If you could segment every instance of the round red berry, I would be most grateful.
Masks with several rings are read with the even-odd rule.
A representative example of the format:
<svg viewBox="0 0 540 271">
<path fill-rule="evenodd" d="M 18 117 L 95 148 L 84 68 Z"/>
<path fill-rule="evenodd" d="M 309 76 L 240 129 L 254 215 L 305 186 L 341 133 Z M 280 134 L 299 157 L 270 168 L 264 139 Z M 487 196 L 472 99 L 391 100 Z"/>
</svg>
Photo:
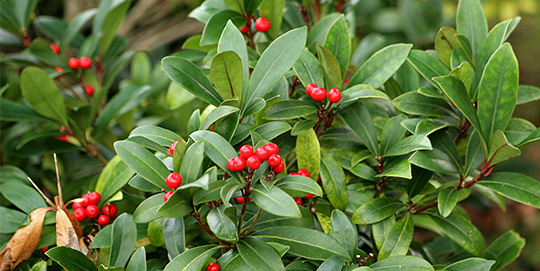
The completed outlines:
<svg viewBox="0 0 540 271">
<path fill-rule="evenodd" d="M 259 168 L 261 163 L 260 159 L 257 156 L 253 155 L 246 160 L 246 164 L 250 169 L 255 170 Z"/>
<path fill-rule="evenodd" d="M 91 85 L 85 85 L 84 88 L 85 88 L 85 92 L 86 92 L 88 96 L 93 96 L 95 90 L 93 86 Z"/>
<path fill-rule="evenodd" d="M 42 248 L 41 249 L 42 254 L 43 253 L 47 252 L 49 248 L 48 247 L 44 247 Z"/>
<path fill-rule="evenodd" d="M 98 216 L 99 212 L 99 207 L 96 205 L 93 204 L 86 207 L 86 216 L 89 218 L 94 218 Z"/>
<path fill-rule="evenodd" d="M 269 20 L 263 17 L 259 17 L 255 22 L 255 27 L 258 31 L 263 32 L 267 32 L 270 28 L 271 26 Z"/>
<path fill-rule="evenodd" d="M 181 142 L 181 140 L 178 140 L 174 142 L 170 145 L 169 151 L 171 156 L 173 155 L 176 147 L 179 142 Z"/>
<path fill-rule="evenodd" d="M 268 159 L 268 163 L 270 167 L 274 168 L 278 167 L 282 163 L 282 159 L 280 155 L 278 154 L 272 154 Z"/>
<path fill-rule="evenodd" d="M 231 171 L 236 171 L 236 165 L 235 158 L 230 158 L 227 163 L 227 168 Z"/>
<path fill-rule="evenodd" d="M 117 208 L 115 204 L 111 203 L 107 204 L 102 208 L 103 213 L 108 216 L 114 217 L 115 216 L 117 212 Z"/>
<path fill-rule="evenodd" d="M 240 31 L 242 33 L 247 33 L 249 29 L 248 25 L 247 24 L 245 25 L 244 26 Z"/>
<path fill-rule="evenodd" d="M 220 269 L 220 268 L 219 264 L 215 263 L 210 263 L 207 268 L 207 271 L 219 271 Z"/>
<path fill-rule="evenodd" d="M 55 44 L 51 44 L 50 47 L 55 54 L 59 54 L 60 50 L 59 46 Z"/>
<path fill-rule="evenodd" d="M 246 159 L 253 155 L 254 154 L 254 150 L 252 146 L 247 144 L 245 145 L 244 145 L 240 148 L 239 153 L 242 158 Z"/>
<path fill-rule="evenodd" d="M 68 64 L 71 69 L 75 69 L 79 68 L 79 59 L 75 58 L 71 58 L 68 60 Z"/>
<path fill-rule="evenodd" d="M 98 224 L 103 226 L 104 225 L 110 224 L 109 223 L 109 216 L 105 215 L 100 215 L 97 220 Z"/>
<path fill-rule="evenodd" d="M 298 174 L 306 177 L 310 177 L 310 174 L 308 170 L 304 168 L 298 170 Z"/>
<path fill-rule="evenodd" d="M 75 210 L 80 208 L 84 208 L 84 207 L 81 202 L 74 202 L 72 205 L 72 209 Z"/>
<path fill-rule="evenodd" d="M 85 220 L 87 216 L 84 208 L 79 208 L 74 210 L 73 215 L 77 221 L 81 222 Z"/>
<path fill-rule="evenodd" d="M 168 200 L 172 195 L 174 192 L 175 191 L 167 191 L 164 196 L 164 200 L 165 202 L 168 201 Z"/>
<path fill-rule="evenodd" d="M 283 162 L 281 162 L 279 166 L 275 167 L 273 170 L 274 172 L 279 174 L 280 173 L 284 171 L 285 167 Z"/>
<path fill-rule="evenodd" d="M 92 60 L 88 57 L 84 56 L 79 59 L 80 68 L 85 69 L 87 69 L 91 67 L 92 65 Z"/>
<path fill-rule="evenodd" d="M 302 205 L 302 199 L 300 198 L 294 198 L 295 201 L 297 205 Z"/>
<path fill-rule="evenodd" d="M 327 94 L 326 90 L 324 88 L 320 87 L 319 87 L 312 90 L 311 97 L 316 101 L 321 101 L 325 99 Z"/>
<path fill-rule="evenodd" d="M 263 145 L 263 147 L 258 147 L 256 150 L 254 155 L 260 159 L 262 161 L 264 161 L 268 159 L 270 155 L 270 154 Z"/>
<path fill-rule="evenodd" d="M 58 72 L 63 73 L 63 69 L 59 67 L 55 67 L 54 69 Z"/>
<path fill-rule="evenodd" d="M 175 172 L 173 172 L 168 175 L 166 179 L 166 184 L 169 188 L 174 189 L 178 188 L 181 184 L 182 182 L 182 178 L 180 174 Z"/>
<path fill-rule="evenodd" d="M 89 193 L 87 197 L 89 204 L 97 204 L 101 200 L 101 196 L 100 193 L 94 191 L 94 192 Z"/>
<path fill-rule="evenodd" d="M 235 198 L 236 200 L 239 204 L 243 204 L 244 202 L 244 197 L 237 197 Z"/>
<path fill-rule="evenodd" d="M 81 198 L 83 199 L 81 202 L 81 203 L 84 207 L 88 207 L 86 206 L 90 205 L 90 203 L 88 199 L 89 193 L 86 193 L 88 194 L 84 194 Z"/>
<path fill-rule="evenodd" d="M 56 137 L 58 138 L 56 139 L 63 141 L 68 142 L 69 140 L 67 135 L 61 135 Z"/>
<path fill-rule="evenodd" d="M 300 175 L 300 174 L 293 172 L 288 174 L 288 175 L 292 176 L 299 175 Z"/>
<path fill-rule="evenodd" d="M 241 171 L 245 169 L 246 165 L 245 159 L 239 156 L 235 158 L 234 157 L 235 167 L 235 171 Z"/>
<path fill-rule="evenodd" d="M 309 96 L 311 96 L 312 90 L 318 87 L 313 83 L 309 83 L 306 87 L 306 94 Z"/>
<path fill-rule="evenodd" d="M 341 94 L 340 90 L 336 88 L 332 88 L 328 93 L 328 100 L 333 103 L 335 103 L 339 102 L 341 98 Z"/>
<path fill-rule="evenodd" d="M 314 194 L 310 193 L 303 198 L 308 199 L 310 199 L 314 196 L 312 195 Z"/>
<path fill-rule="evenodd" d="M 264 148 L 268 151 L 270 155 L 274 154 L 278 154 L 279 150 L 279 148 L 277 144 L 273 143 L 268 143 L 264 145 Z"/>
</svg>

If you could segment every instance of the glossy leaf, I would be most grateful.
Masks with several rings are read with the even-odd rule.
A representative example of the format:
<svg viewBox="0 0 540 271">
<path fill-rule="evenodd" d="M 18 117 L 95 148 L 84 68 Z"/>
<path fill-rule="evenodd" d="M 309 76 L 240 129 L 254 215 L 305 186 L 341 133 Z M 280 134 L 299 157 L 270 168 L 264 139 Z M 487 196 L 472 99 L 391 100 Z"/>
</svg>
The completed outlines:
<svg viewBox="0 0 540 271">
<path fill-rule="evenodd" d="M 302 176 L 298 175 L 294 175 L 292 176 L 287 176 L 276 183 L 276 186 L 286 191 L 291 191 L 302 192 L 306 194 L 311 193 L 316 196 L 322 197 L 323 193 L 321 187 L 313 180 L 307 177 Z"/>
<path fill-rule="evenodd" d="M 408 92 L 394 99 L 392 103 L 398 109 L 403 112 L 414 115 L 433 116 L 444 116 L 453 115 L 452 109 L 450 107 L 447 102 L 441 99 L 433 98 L 420 94 L 416 92 Z"/>
<path fill-rule="evenodd" d="M 129 137 L 136 136 L 141 136 L 153 141 L 163 146 L 169 146 L 173 143 L 178 140 L 184 141 L 182 137 L 175 133 L 169 130 L 156 126 L 141 126 L 132 130 Z"/>
<path fill-rule="evenodd" d="M 0 207 L 0 217 L 4 218 L 3 219 L 0 223 L 0 233 L 5 234 L 10 234 L 15 233 L 21 224 L 26 220 L 27 216 L 27 215 L 21 212 L 1 206 Z"/>
<path fill-rule="evenodd" d="M 354 213 L 352 217 L 352 221 L 356 224 L 372 224 L 381 221 L 395 213 L 395 212 L 405 205 L 399 200 L 394 198 L 388 197 L 380 197 L 372 200 L 360 206 Z"/>
<path fill-rule="evenodd" d="M 510 199 L 532 206 L 536 208 L 540 208 L 540 183 L 537 181 L 527 176 L 518 173 L 503 172 L 499 173 L 494 173 L 481 179 L 478 183 Z"/>
<path fill-rule="evenodd" d="M 164 202 L 164 193 L 158 193 L 148 198 L 141 203 L 135 210 L 133 214 L 133 219 L 135 223 L 146 223 L 158 218 L 162 216 L 157 214 L 157 210 L 161 207 Z"/>
<path fill-rule="evenodd" d="M 398 115 L 387 120 L 384 125 L 381 136 L 380 143 L 380 153 L 385 155 L 390 148 L 391 144 L 400 140 L 405 134 L 406 130 L 401 124 L 403 120 L 407 119 L 405 115 Z"/>
<path fill-rule="evenodd" d="M 472 51 L 474 56 L 478 56 L 485 40 L 487 35 L 487 23 L 482 7 L 480 0 L 461 0 L 458 5 L 457 12 L 456 21 L 457 31 L 461 33 L 471 41 Z"/>
<path fill-rule="evenodd" d="M 399 158 L 399 157 L 389 161 L 385 166 L 383 172 L 374 176 L 379 178 L 382 177 L 395 177 L 400 178 L 411 179 L 412 178 L 412 174 L 411 163 L 405 158 Z"/>
<path fill-rule="evenodd" d="M 410 271 L 423 271 L 421 270 L 430 271 L 435 269 L 425 260 L 421 258 L 414 256 L 395 256 L 383 260 L 373 264 L 369 266 L 373 271 L 382 270 L 387 270 Z"/>
<path fill-rule="evenodd" d="M 126 271 L 145 271 L 147 270 L 146 257 L 146 251 L 144 246 L 135 251 L 132 256 L 126 268 Z"/>
<path fill-rule="evenodd" d="M 392 156 L 398 156 L 403 155 L 419 150 L 431 150 L 432 148 L 430 141 L 426 136 L 422 135 L 415 135 L 404 138 L 398 141 L 393 141 L 393 143 L 387 151 L 383 155 L 383 157 Z"/>
<path fill-rule="evenodd" d="M 320 166 L 320 162 L 321 158 L 319 141 L 314 130 L 311 129 L 299 135 L 298 136 L 296 142 L 296 153 L 298 168 L 304 168 L 308 170 L 312 179 L 317 180 Z"/>
<path fill-rule="evenodd" d="M 293 65 L 293 69 L 301 82 L 306 87 L 309 83 L 313 83 L 319 86 L 324 86 L 324 77 L 323 70 L 319 63 L 318 59 L 307 49 L 305 48 L 297 62 Z"/>
<path fill-rule="evenodd" d="M 465 250 L 476 256 L 482 257 L 485 253 L 485 242 L 483 237 L 479 230 L 472 224 L 468 217 L 462 216 L 460 212 L 454 212 L 447 217 L 445 219 L 438 215 L 431 215 L 431 217 L 443 233 Z"/>
<path fill-rule="evenodd" d="M 446 66 L 433 56 L 428 53 L 424 51 L 416 50 L 412 50 L 408 57 L 408 61 L 425 79 L 429 81 L 432 85 L 437 86 L 437 85 L 432 79 L 433 77 L 449 75 L 450 71 Z"/>
<path fill-rule="evenodd" d="M 440 60 L 448 67 L 450 67 L 450 60 L 453 48 L 458 47 L 459 42 L 456 37 L 457 32 L 455 29 L 448 27 L 442 27 L 437 34 L 435 41 L 435 50 Z"/>
<path fill-rule="evenodd" d="M 272 38 L 276 38 L 279 35 L 281 28 L 283 17 L 284 8 L 285 0 L 263 0 L 260 5 L 259 10 L 259 14 L 260 16 L 268 19 L 270 23 L 270 28 L 267 32 Z"/>
<path fill-rule="evenodd" d="M 324 271 L 339 270 L 344 267 L 345 262 L 345 258 L 338 256 L 333 256 L 329 258 L 322 263 L 317 270 L 318 271 Z"/>
<path fill-rule="evenodd" d="M 345 213 L 337 209 L 334 209 L 331 214 L 331 220 L 333 233 L 333 237 L 344 247 L 346 248 L 350 256 L 353 256 L 356 247 L 358 243 L 358 235 L 356 227 L 350 220 Z"/>
<path fill-rule="evenodd" d="M 433 171 L 451 173 L 460 173 L 462 172 L 460 156 L 456 146 L 446 133 L 441 131 L 431 136 L 430 140 L 434 149 L 430 151 L 418 151 L 409 158 L 409 161 L 417 166 Z"/>
<path fill-rule="evenodd" d="M 344 15 L 337 18 L 329 29 L 324 40 L 323 47 L 329 50 L 336 58 L 339 64 L 341 75 L 345 75 L 347 70 L 351 52 L 351 40 L 346 20 Z"/>
<path fill-rule="evenodd" d="M 341 15 L 336 13 L 332 13 L 323 17 L 316 23 L 313 26 L 310 30 L 307 38 L 307 42 L 306 47 L 313 52 L 317 51 L 316 50 L 316 46 L 319 44 L 323 44 L 327 33 L 329 29 L 337 18 Z"/>
<path fill-rule="evenodd" d="M 366 107 L 362 103 L 358 102 L 350 106 L 350 108 L 354 108 L 356 110 L 341 110 L 340 115 L 343 120 L 352 130 L 365 145 L 370 151 L 375 156 L 379 155 L 379 147 L 375 130 L 370 114 Z"/>
<path fill-rule="evenodd" d="M 341 89 L 342 85 L 343 77 L 340 70 L 340 65 L 338 61 L 334 55 L 329 50 L 325 48 L 320 45 L 317 45 L 317 52 L 319 61 L 323 70 L 324 76 L 325 86 L 327 90 L 332 88 L 336 88 Z"/>
<path fill-rule="evenodd" d="M 342 192 L 346 190 L 346 180 L 344 172 L 340 165 L 330 156 L 326 152 L 322 152 L 322 158 L 320 166 L 320 174 L 322 182 L 322 186 L 324 190 L 325 194 L 334 208 L 343 210 L 347 204 L 347 194 Z"/>
<path fill-rule="evenodd" d="M 517 233 L 513 231 L 509 231 L 504 234 L 495 240 L 487 249 L 486 254 L 486 258 L 492 260 L 496 261 L 494 265 L 491 270 L 498 270 L 503 267 L 517 259 L 521 252 L 525 244 L 525 239 Z"/>
<path fill-rule="evenodd" d="M 398 256 L 405 255 L 408 251 L 412 240 L 414 229 L 413 219 L 412 219 L 411 215 L 407 214 L 398 221 L 392 228 L 389 232 L 380 250 L 378 257 L 378 261 L 394 256 Z"/>
<path fill-rule="evenodd" d="M 34 210 L 39 208 L 46 207 L 47 205 L 42 197 L 34 188 L 18 182 L 12 181 L 8 181 L 0 183 L 0 192 L 5 199 L 10 202 L 18 208 L 28 214 L 29 214 Z"/>
<path fill-rule="evenodd" d="M 91 19 L 97 14 L 97 9 L 90 9 L 84 11 L 80 13 L 69 23 L 67 28 L 60 42 L 60 48 L 64 48 L 70 44 L 75 38 L 79 32 L 87 23 Z"/>
<path fill-rule="evenodd" d="M 184 222 L 183 218 L 166 218 L 163 227 L 163 235 L 167 238 L 164 238 L 166 248 L 169 255 L 173 258 L 184 252 L 186 239 Z"/>
<path fill-rule="evenodd" d="M 526 85 L 520 85 L 518 89 L 517 104 L 522 104 L 538 100 L 540 100 L 540 88 L 534 86 Z"/>
<path fill-rule="evenodd" d="M 261 186 L 256 186 L 253 190 L 251 195 L 253 200 L 257 206 L 265 211 L 278 216 L 291 217 L 301 217 L 301 214 L 296 203 L 291 196 L 286 193 L 278 187 L 273 187 L 269 192 Z"/>
<path fill-rule="evenodd" d="M 518 148 L 509 143 L 506 137 L 502 131 L 497 130 L 493 135 L 489 144 L 489 152 L 487 156 L 488 161 L 490 165 L 495 165 L 503 161 L 513 157 L 520 156 L 521 152 Z"/>
<path fill-rule="evenodd" d="M 180 191 L 176 191 L 165 203 L 158 208 L 157 213 L 158 215 L 166 217 L 175 218 L 183 217 L 193 210 L 193 209 L 189 202 L 183 196 Z"/>
<path fill-rule="evenodd" d="M 310 103 L 299 100 L 285 100 L 276 103 L 268 108 L 264 114 L 263 117 L 270 120 L 285 120 L 302 117 L 315 113 L 318 109 Z"/>
<path fill-rule="evenodd" d="M 490 269 L 495 263 L 495 262 L 480 258 L 469 258 L 467 259 L 463 260 L 453 263 L 442 270 L 457 271 L 466 270 L 473 271 L 477 271 L 492 270 Z"/>
<path fill-rule="evenodd" d="M 262 138 L 270 141 L 282 134 L 286 133 L 287 131 L 291 130 L 291 126 L 287 123 L 285 122 L 275 121 L 277 122 L 272 122 L 266 123 L 255 128 L 254 131 L 259 134 Z"/>
<path fill-rule="evenodd" d="M 202 245 L 204 246 L 195 247 L 187 250 L 181 254 L 176 257 L 170 262 L 165 266 L 164 271 L 181 270 L 201 270 L 206 262 L 220 247 L 215 245 Z"/>
<path fill-rule="evenodd" d="M 127 165 L 123 162 L 119 156 L 114 156 L 107 164 L 100 175 L 96 184 L 95 191 L 101 194 L 102 202 L 106 202 L 109 199 L 118 191 L 130 181 L 135 172 Z"/>
<path fill-rule="evenodd" d="M 123 1 L 111 1 L 111 6 L 107 11 L 102 24 L 99 30 L 100 41 L 99 42 L 98 51 L 100 56 L 104 56 L 115 37 L 116 33 L 124 19 L 127 11 L 131 5 L 131 1 L 121 0 Z M 102 5 L 98 6 L 99 10 L 100 10 L 95 19 L 96 20 L 106 11 L 102 9 Z M 96 25 L 94 22 L 94 28 Z"/>
<path fill-rule="evenodd" d="M 215 235 L 219 239 L 230 242 L 238 242 L 238 232 L 235 221 L 233 220 L 224 213 L 228 211 L 225 208 L 219 207 L 213 209 L 208 213 L 207 218 L 208 225 L 210 229 Z M 233 212 L 236 219 L 236 211 L 234 208 Z"/>
<path fill-rule="evenodd" d="M 46 252 L 46 255 L 58 263 L 67 270 L 95 271 L 98 270 L 92 261 L 81 252 L 77 250 L 68 247 L 64 247 L 60 246 L 51 249 Z"/>
<path fill-rule="evenodd" d="M 458 190 L 454 187 L 445 187 L 447 188 L 440 189 L 438 196 L 438 208 L 439 212 L 442 217 L 446 217 L 450 215 L 456 205 L 458 201 Z"/>
<path fill-rule="evenodd" d="M 229 175 L 238 177 L 238 175 L 228 170 L 227 165 L 228 159 L 238 156 L 237 152 L 234 149 L 223 137 L 218 134 L 214 132 L 208 131 L 196 131 L 189 136 L 196 142 L 203 140 L 205 140 L 205 154 L 218 166 L 224 170 L 228 172 Z"/>
<path fill-rule="evenodd" d="M 201 46 L 204 46 L 217 43 L 219 40 L 223 30 L 230 19 L 234 24 L 238 26 L 242 26 L 246 19 L 240 13 L 230 10 L 223 10 L 212 15 L 206 24 L 204 29 L 202 33 L 202 37 L 200 43 Z"/>
<path fill-rule="evenodd" d="M 396 223 L 396 219 L 394 215 L 391 216 L 383 220 L 372 225 L 372 233 L 375 244 L 377 248 L 381 249 L 384 243 L 390 232 Z M 371 196 L 368 200 L 368 201 L 371 200 Z"/>
<path fill-rule="evenodd" d="M 226 51 L 218 54 L 213 58 L 210 71 L 210 77 L 221 97 L 225 100 L 232 99 L 233 97 L 242 98 L 243 78 L 243 73 L 241 59 L 234 51 Z"/>
<path fill-rule="evenodd" d="M 233 23 L 232 21 L 228 21 L 223 31 L 219 40 L 217 52 L 220 53 L 227 51 L 232 51 L 236 53 L 241 60 L 242 70 L 243 77 L 242 75 L 242 87 L 243 91 L 242 94 L 241 99 L 244 99 L 246 93 L 249 76 L 249 69 L 247 49 L 244 39 L 243 34 L 239 30 Z"/>
<path fill-rule="evenodd" d="M 136 226 L 131 216 L 127 214 L 123 214 L 114 220 L 114 222 L 112 225 L 112 241 L 111 252 L 109 260 L 109 265 L 112 266 L 124 267 L 126 265 L 135 245 L 137 238 L 137 231 Z"/>
<path fill-rule="evenodd" d="M 251 237 L 244 237 L 237 243 L 237 247 L 240 255 L 243 259 L 249 266 L 255 270 L 285 270 L 282 262 L 280 257 L 275 250 L 264 242 L 258 239 Z"/>
</svg>

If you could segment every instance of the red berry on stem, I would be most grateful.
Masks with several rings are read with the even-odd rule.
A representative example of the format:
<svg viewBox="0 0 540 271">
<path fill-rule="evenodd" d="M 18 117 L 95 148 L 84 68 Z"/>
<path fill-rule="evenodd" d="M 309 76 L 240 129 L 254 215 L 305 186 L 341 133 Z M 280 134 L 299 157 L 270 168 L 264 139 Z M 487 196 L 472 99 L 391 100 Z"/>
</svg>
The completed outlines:
<svg viewBox="0 0 540 271">
<path fill-rule="evenodd" d="M 246 164 L 250 169 L 255 170 L 259 168 L 261 163 L 260 159 L 257 156 L 253 155 L 246 160 Z"/>
<path fill-rule="evenodd" d="M 242 158 L 246 159 L 253 155 L 254 154 L 254 150 L 252 146 L 247 144 L 245 145 L 244 145 L 240 148 L 239 153 Z"/>
<path fill-rule="evenodd" d="M 84 199 L 81 201 L 81 203 L 84 207 L 88 207 L 86 206 L 90 205 L 88 198 L 89 193 L 86 194 L 85 194 L 80 198 Z"/>
<path fill-rule="evenodd" d="M 310 174 L 308 170 L 304 168 L 298 170 L 298 174 L 306 177 L 310 177 Z"/>
<path fill-rule="evenodd" d="M 235 171 L 241 171 L 245 169 L 246 165 L 245 159 L 239 156 L 235 158 L 234 157 L 235 167 Z"/>
<path fill-rule="evenodd" d="M 42 248 L 41 249 L 42 254 L 43 253 L 47 252 L 49 248 L 48 247 L 44 247 Z"/>
<path fill-rule="evenodd" d="M 100 215 L 97 220 L 98 224 L 103 226 L 104 225 L 110 224 L 109 223 L 109 216 L 105 215 Z"/>
<path fill-rule="evenodd" d="M 86 207 L 86 216 L 89 218 L 94 218 L 98 216 L 99 212 L 99 207 L 96 205 L 93 204 Z"/>
<path fill-rule="evenodd" d="M 97 192 L 91 192 L 87 197 L 89 204 L 98 204 L 101 199 L 101 195 Z"/>
<path fill-rule="evenodd" d="M 92 60 L 88 57 L 84 56 L 79 59 L 80 68 L 85 69 L 87 69 L 91 67 L 92 65 Z"/>
<path fill-rule="evenodd" d="M 167 191 L 164 196 L 164 200 L 165 202 L 168 201 L 168 200 L 172 195 L 174 192 L 175 191 Z"/>
<path fill-rule="evenodd" d="M 278 154 L 272 154 L 268 159 L 268 163 L 270 167 L 274 168 L 278 167 L 282 163 L 282 159 L 280 155 Z"/>
<path fill-rule="evenodd" d="M 85 85 L 84 88 L 85 88 L 85 92 L 86 92 L 88 96 L 93 96 L 95 90 L 93 86 L 91 85 Z"/>
<path fill-rule="evenodd" d="M 85 220 L 87 216 L 84 208 L 79 208 L 74 210 L 73 215 L 77 221 L 81 222 Z"/>
<path fill-rule="evenodd" d="M 319 87 L 312 90 L 311 97 L 316 101 L 321 101 L 325 99 L 327 94 L 326 90 L 324 88 L 320 87 Z"/>
<path fill-rule="evenodd" d="M 300 198 L 294 198 L 295 201 L 297 205 L 302 205 L 302 199 Z"/>
<path fill-rule="evenodd" d="M 103 213 L 108 216 L 114 217 L 115 216 L 117 212 L 117 208 L 115 204 L 111 203 L 110 203 L 106 205 L 102 208 Z"/>
<path fill-rule="evenodd" d="M 68 60 L 68 64 L 71 69 L 75 69 L 79 68 L 79 59 L 73 57 Z"/>
<path fill-rule="evenodd" d="M 180 174 L 175 172 L 173 172 L 168 175 L 166 179 L 166 184 L 169 188 L 174 189 L 178 188 L 181 184 L 182 182 L 182 178 Z"/>
<path fill-rule="evenodd" d="M 285 167 L 283 162 L 281 162 L 280 165 L 273 169 L 274 172 L 279 174 L 280 173 L 284 171 Z"/>
<path fill-rule="evenodd" d="M 75 209 L 84 208 L 84 207 L 81 202 L 74 202 L 72 205 L 72 209 L 75 210 Z"/>
<path fill-rule="evenodd" d="M 264 148 L 268 151 L 270 155 L 274 154 L 278 154 L 279 150 L 279 148 L 277 144 L 273 143 L 268 143 L 264 145 Z"/>
<path fill-rule="evenodd" d="M 306 87 L 306 94 L 309 96 L 311 96 L 311 94 L 313 90 L 314 89 L 318 87 L 313 83 L 309 83 Z"/>
<path fill-rule="evenodd" d="M 292 172 L 292 173 L 287 174 L 291 176 L 297 175 L 301 175 L 300 174 Z"/>
<path fill-rule="evenodd" d="M 242 33 L 247 33 L 249 29 L 247 24 L 245 25 L 244 26 L 240 31 Z"/>
<path fill-rule="evenodd" d="M 215 263 L 210 263 L 207 268 L 207 271 L 219 271 L 220 269 L 220 268 L 219 264 Z"/>
<path fill-rule="evenodd" d="M 235 158 L 230 158 L 227 163 L 227 168 L 231 171 L 236 171 L 236 165 Z"/>
<path fill-rule="evenodd" d="M 270 155 L 270 153 L 263 147 L 258 147 L 256 150 L 254 155 L 260 159 L 262 161 L 264 161 L 268 159 Z"/>
<path fill-rule="evenodd" d="M 259 17 L 255 22 L 255 27 L 258 31 L 263 32 L 267 32 L 270 28 L 271 26 L 269 20 L 263 17 Z"/>
<path fill-rule="evenodd" d="M 304 199 L 310 199 L 314 196 L 312 195 L 314 194 L 310 193 L 304 197 L 306 198 Z"/>
<path fill-rule="evenodd" d="M 61 135 L 56 137 L 58 138 L 56 139 L 63 141 L 68 142 L 69 140 L 67 135 Z"/>
<path fill-rule="evenodd" d="M 339 102 L 341 98 L 341 94 L 340 90 L 336 88 L 332 88 L 328 93 L 328 100 L 333 103 L 335 103 Z"/>
<path fill-rule="evenodd" d="M 58 72 L 63 73 L 63 69 L 59 67 L 55 67 L 54 69 Z"/>
<path fill-rule="evenodd" d="M 239 204 L 243 204 L 244 202 L 244 197 L 237 197 L 235 198 L 236 200 Z"/>
<path fill-rule="evenodd" d="M 173 155 L 176 147 L 179 142 L 183 142 L 180 140 L 178 140 L 174 142 L 170 145 L 169 151 L 171 156 Z"/>
<path fill-rule="evenodd" d="M 53 51 L 55 54 L 59 54 L 60 50 L 59 46 L 55 44 L 51 44 L 50 47 Z"/>
</svg>

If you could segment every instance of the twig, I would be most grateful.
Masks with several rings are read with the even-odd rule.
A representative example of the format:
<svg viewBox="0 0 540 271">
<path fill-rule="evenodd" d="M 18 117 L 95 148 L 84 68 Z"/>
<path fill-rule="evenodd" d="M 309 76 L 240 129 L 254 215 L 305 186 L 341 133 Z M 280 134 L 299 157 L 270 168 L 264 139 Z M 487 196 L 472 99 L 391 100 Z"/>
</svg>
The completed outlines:
<svg viewBox="0 0 540 271">
<path fill-rule="evenodd" d="M 57 207 L 49 198 L 44 195 L 44 194 L 34 182 L 28 175 L 27 178 L 31 183 L 34 187 L 41 195 L 46 201 L 50 206 L 56 209 Z"/>
<path fill-rule="evenodd" d="M 60 206 L 58 206 L 62 209 L 64 208 L 64 204 L 63 199 L 62 190 L 60 182 L 60 179 L 58 165 L 57 157 L 56 153 L 53 153 L 54 160 L 56 173 L 57 181 L 57 187 L 59 198 Z"/>
<path fill-rule="evenodd" d="M 254 227 L 261 213 L 261 209 L 258 209 L 257 213 L 256 213 L 255 217 L 250 226 L 244 233 L 243 236 L 244 234 L 244 236 L 249 234 Z"/>
</svg>

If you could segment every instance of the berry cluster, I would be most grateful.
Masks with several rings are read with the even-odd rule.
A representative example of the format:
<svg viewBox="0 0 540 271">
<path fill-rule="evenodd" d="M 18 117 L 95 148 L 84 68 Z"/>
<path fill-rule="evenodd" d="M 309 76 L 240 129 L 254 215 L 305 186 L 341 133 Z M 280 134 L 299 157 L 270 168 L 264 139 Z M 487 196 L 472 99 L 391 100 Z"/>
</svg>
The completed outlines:
<svg viewBox="0 0 540 271">
<path fill-rule="evenodd" d="M 110 203 L 105 205 L 101 210 L 103 214 L 99 216 L 100 210 L 97 204 L 101 199 L 101 195 L 97 192 L 90 192 L 83 195 L 80 200 L 77 201 L 72 204 L 73 215 L 77 221 L 81 222 L 88 218 L 92 219 L 98 217 L 97 221 L 99 225 L 106 225 L 110 223 L 110 218 L 115 216 L 117 212 L 117 208 L 114 204 Z"/>
<path fill-rule="evenodd" d="M 316 101 L 323 101 L 327 96 L 328 94 L 328 100 L 332 103 L 336 103 L 340 101 L 341 99 L 341 93 L 339 89 L 335 88 L 329 89 L 331 90 L 327 93 L 326 89 L 322 87 L 317 87 L 315 84 L 311 83 L 307 85 L 306 90 L 306 94 Z"/>
<path fill-rule="evenodd" d="M 296 173 L 293 172 L 288 174 L 292 176 L 295 175 L 299 175 L 307 177 L 310 177 L 310 174 L 308 170 L 304 168 L 301 168 L 303 169 L 299 169 Z M 294 198 L 297 204 L 300 205 L 302 204 L 302 202 L 301 198 Z M 314 196 L 312 195 L 314 194 L 310 193 L 303 198 L 308 199 L 310 199 Z"/>
<path fill-rule="evenodd" d="M 176 189 L 180 186 L 182 182 L 182 178 L 180 174 L 175 172 L 171 172 L 166 178 L 166 185 L 173 190 L 169 191 L 166 192 L 164 196 L 164 201 L 166 202 L 172 195 Z"/>
<path fill-rule="evenodd" d="M 84 70 L 87 69 L 89 69 L 92 65 L 92 60 L 88 57 L 84 56 L 79 59 L 73 57 L 68 60 L 68 64 L 71 69 L 75 70 L 79 68 L 79 67 Z"/>
<path fill-rule="evenodd" d="M 271 25 L 268 19 L 263 17 L 260 17 L 256 19 L 254 25 L 256 30 L 260 32 L 266 32 L 270 29 Z M 242 32 L 240 33 L 247 33 L 249 30 L 252 23 L 251 24 L 251 20 L 248 20 L 248 21 L 240 31 Z M 253 19 L 253 15 L 252 17 L 249 19 Z M 247 15 L 246 18 L 247 20 Z"/>
<path fill-rule="evenodd" d="M 269 143 L 262 146 L 258 147 L 255 151 L 251 145 L 243 145 L 240 149 L 238 157 L 230 158 L 227 164 L 228 169 L 232 171 L 241 171 L 246 169 L 246 165 L 250 170 L 257 170 L 261 164 L 268 160 L 268 165 L 272 168 L 273 172 L 278 173 L 284 172 L 285 166 L 280 155 L 278 154 L 279 150 L 277 144 L 273 143 Z"/>
</svg>

